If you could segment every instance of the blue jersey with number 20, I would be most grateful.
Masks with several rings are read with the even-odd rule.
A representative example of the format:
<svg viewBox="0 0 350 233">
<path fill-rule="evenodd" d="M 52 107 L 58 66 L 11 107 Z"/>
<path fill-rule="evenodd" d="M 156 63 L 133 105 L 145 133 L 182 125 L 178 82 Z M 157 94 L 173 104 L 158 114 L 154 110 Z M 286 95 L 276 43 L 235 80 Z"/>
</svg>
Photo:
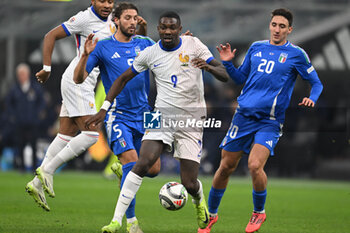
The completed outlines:
<svg viewBox="0 0 350 233">
<path fill-rule="evenodd" d="M 259 119 L 263 118 L 267 119 L 276 120 L 281 123 L 284 123 L 285 112 L 289 105 L 295 82 L 298 74 L 310 83 L 312 87 L 310 95 L 310 99 L 316 102 L 322 91 L 323 87 L 314 68 L 311 63 L 305 51 L 299 47 L 294 45 L 288 41 L 282 46 L 271 45 L 268 40 L 253 43 L 249 49 L 241 66 L 237 70 L 231 62 L 224 61 L 223 63 L 232 79 L 239 84 L 245 84 L 241 93 L 237 100 L 240 105 L 236 111 L 246 116 L 251 116 Z"/>
</svg>

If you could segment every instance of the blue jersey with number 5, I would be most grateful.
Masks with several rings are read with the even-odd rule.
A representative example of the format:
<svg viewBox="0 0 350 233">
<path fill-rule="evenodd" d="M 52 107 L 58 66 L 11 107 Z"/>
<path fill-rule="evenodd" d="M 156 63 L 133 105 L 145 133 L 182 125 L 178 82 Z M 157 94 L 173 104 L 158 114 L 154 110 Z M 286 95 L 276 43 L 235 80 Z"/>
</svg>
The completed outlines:
<svg viewBox="0 0 350 233">
<path fill-rule="evenodd" d="M 155 43 L 151 38 L 140 36 L 134 36 L 131 41 L 126 43 L 117 41 L 113 35 L 109 38 L 98 42 L 94 50 L 90 55 L 86 66 L 86 70 L 89 74 L 93 69 L 93 68 L 99 66 L 101 77 L 106 92 L 107 94 L 114 81 L 118 77 L 129 68 L 138 54 L 147 47 L 152 45 Z M 148 70 L 142 72 L 132 79 L 128 83 L 122 91 L 116 98 L 109 109 L 108 114 L 109 120 L 120 119 L 134 121 L 141 121 L 143 118 L 143 112 L 151 110 L 148 104 L 149 80 L 149 73 Z"/>
<path fill-rule="evenodd" d="M 258 118 L 265 118 L 279 121 L 280 123 L 284 123 L 284 118 L 285 112 L 289 105 L 292 93 L 298 73 L 303 79 L 308 81 L 312 87 L 310 97 L 315 103 L 322 91 L 323 87 L 314 68 L 311 63 L 305 51 L 299 47 L 294 45 L 288 41 L 282 46 L 271 45 L 268 40 L 253 43 L 249 49 L 241 66 L 237 69 L 233 66 L 231 62 L 223 62 L 232 79 L 239 84 L 245 83 L 242 91 L 237 100 L 239 104 L 237 111 L 246 116 L 252 116 Z"/>
</svg>

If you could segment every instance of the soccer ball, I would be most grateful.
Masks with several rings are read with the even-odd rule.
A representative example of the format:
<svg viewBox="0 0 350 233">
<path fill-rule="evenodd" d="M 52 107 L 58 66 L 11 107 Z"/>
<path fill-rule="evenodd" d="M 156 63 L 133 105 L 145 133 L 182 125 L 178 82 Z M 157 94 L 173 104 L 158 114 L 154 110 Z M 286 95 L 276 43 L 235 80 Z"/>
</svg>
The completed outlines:
<svg viewBox="0 0 350 233">
<path fill-rule="evenodd" d="M 160 203 L 165 209 L 174 211 L 177 210 L 181 209 L 186 203 L 188 198 L 188 194 L 186 188 L 181 184 L 177 182 L 168 182 L 160 189 L 159 196 Z"/>
</svg>

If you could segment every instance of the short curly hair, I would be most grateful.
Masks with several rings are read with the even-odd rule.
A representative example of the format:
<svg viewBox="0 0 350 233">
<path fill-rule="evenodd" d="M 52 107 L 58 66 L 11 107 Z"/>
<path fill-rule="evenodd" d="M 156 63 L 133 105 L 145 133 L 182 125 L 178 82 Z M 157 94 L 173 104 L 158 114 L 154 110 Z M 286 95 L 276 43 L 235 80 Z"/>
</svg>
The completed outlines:
<svg viewBox="0 0 350 233">
<path fill-rule="evenodd" d="M 123 11 L 131 9 L 136 10 L 137 14 L 138 13 L 138 9 L 134 4 L 126 2 L 121 2 L 117 4 L 114 10 L 114 17 L 119 19 L 123 12 Z"/>
<path fill-rule="evenodd" d="M 287 9 L 283 8 L 278 8 L 280 9 L 276 9 L 271 12 L 271 19 L 275 16 L 281 16 L 285 17 L 288 21 L 289 23 L 289 27 L 292 26 L 293 20 L 293 15 L 291 11 Z"/>
</svg>

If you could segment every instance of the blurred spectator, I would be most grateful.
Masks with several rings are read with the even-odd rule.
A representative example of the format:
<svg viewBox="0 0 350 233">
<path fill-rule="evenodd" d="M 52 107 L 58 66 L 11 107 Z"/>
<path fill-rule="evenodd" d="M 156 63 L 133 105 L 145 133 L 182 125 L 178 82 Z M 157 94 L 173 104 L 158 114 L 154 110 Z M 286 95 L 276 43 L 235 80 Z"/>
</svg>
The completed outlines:
<svg viewBox="0 0 350 233">
<path fill-rule="evenodd" d="M 39 133 L 40 124 L 45 115 L 44 113 L 45 109 L 45 103 L 42 89 L 31 77 L 31 73 L 30 68 L 27 64 L 21 63 L 16 68 L 17 81 L 7 94 L 5 102 L 5 107 L 8 123 L 12 125 L 14 131 L 13 133 L 15 141 L 15 147 L 17 150 L 16 167 L 23 171 L 25 170 L 24 157 L 24 148 L 28 143 L 31 147 L 33 152 L 32 157 L 33 162 L 32 165 L 33 170 L 37 166 L 36 146 Z"/>
</svg>

